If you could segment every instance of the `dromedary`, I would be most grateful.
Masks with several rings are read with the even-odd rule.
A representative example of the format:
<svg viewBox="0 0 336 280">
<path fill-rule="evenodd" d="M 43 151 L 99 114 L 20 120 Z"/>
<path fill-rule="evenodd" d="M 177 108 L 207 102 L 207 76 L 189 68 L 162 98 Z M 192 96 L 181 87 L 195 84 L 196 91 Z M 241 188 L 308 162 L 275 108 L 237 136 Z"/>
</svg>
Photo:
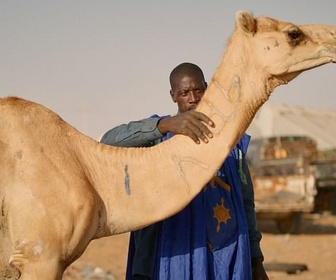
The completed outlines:
<svg viewBox="0 0 336 280">
<path fill-rule="evenodd" d="M 17 98 L 4 98 L 0 100 L 0 229 L 1 279 L 22 279 L 26 280 L 61 279 L 66 267 L 81 256 L 91 240 L 136 229 L 165 218 L 179 211 L 194 197 L 211 178 L 224 159 L 251 122 L 256 112 L 276 86 L 287 83 L 303 71 L 328 63 L 336 61 L 336 26 L 308 25 L 299 26 L 264 17 L 254 18 L 248 12 L 238 12 L 236 16 L 236 28 L 229 42 L 222 61 L 216 71 L 205 95 L 197 110 L 204 112 L 215 121 L 214 138 L 207 144 L 196 145 L 192 140 L 184 136 L 177 136 L 166 142 L 151 148 L 119 148 L 102 145 L 82 134 L 65 122 L 60 117 L 43 106 Z"/>
</svg>

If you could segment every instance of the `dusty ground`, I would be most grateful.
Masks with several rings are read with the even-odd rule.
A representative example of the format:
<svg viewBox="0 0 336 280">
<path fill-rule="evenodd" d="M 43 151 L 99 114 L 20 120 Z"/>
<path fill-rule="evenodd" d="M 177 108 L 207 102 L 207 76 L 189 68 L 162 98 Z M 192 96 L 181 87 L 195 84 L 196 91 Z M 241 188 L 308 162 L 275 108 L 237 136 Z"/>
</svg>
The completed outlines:
<svg viewBox="0 0 336 280">
<path fill-rule="evenodd" d="M 294 264 L 302 264 L 307 266 L 308 270 L 295 274 L 288 274 L 283 271 L 278 271 L 268 270 L 269 279 L 284 280 L 336 280 L 336 216 L 312 214 L 304 217 L 301 234 L 297 235 L 284 235 L 278 233 L 274 222 L 270 221 L 260 221 L 259 223 L 263 236 L 262 245 L 265 257 L 265 264 L 270 267 L 274 264 L 278 265 L 280 264 L 290 266 Z M 70 267 L 68 273 L 64 276 L 64 280 L 84 279 L 87 280 L 91 279 L 120 280 L 124 279 L 124 275 L 126 260 L 126 254 L 128 243 L 128 234 L 118 235 L 93 241 L 88 248 L 84 255 Z"/>
</svg>

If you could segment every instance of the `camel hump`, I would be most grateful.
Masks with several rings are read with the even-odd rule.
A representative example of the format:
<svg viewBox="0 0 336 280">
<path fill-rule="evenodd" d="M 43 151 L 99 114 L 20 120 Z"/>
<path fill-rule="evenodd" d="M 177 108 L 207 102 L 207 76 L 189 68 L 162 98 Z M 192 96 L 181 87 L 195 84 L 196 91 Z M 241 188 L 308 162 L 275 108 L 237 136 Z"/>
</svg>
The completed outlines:
<svg viewBox="0 0 336 280">
<path fill-rule="evenodd" d="M 1 98 L 0 99 L 0 105 L 1 107 L 6 106 L 10 106 L 15 105 L 16 107 L 18 103 L 19 104 L 23 105 L 25 103 L 32 103 L 32 102 L 19 97 L 13 96 L 9 96 Z"/>
<path fill-rule="evenodd" d="M 40 104 L 21 98 L 14 96 L 8 96 L 0 99 L 0 129 L 6 128 L 6 123 L 11 125 L 12 129 L 13 128 L 28 130 L 30 129 L 33 130 L 44 126 L 42 125 L 47 125 L 46 127 L 50 128 L 54 126 L 59 128 L 70 127 L 60 116 L 51 110 L 44 106 Z"/>
</svg>

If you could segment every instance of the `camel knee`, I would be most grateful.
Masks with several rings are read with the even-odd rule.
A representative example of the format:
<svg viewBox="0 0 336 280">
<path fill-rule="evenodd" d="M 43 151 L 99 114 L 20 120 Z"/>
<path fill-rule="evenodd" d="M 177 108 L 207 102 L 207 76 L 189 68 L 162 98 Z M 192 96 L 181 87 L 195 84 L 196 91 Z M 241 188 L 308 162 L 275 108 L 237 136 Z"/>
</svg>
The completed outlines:
<svg viewBox="0 0 336 280">
<path fill-rule="evenodd" d="M 61 280 L 63 274 L 64 268 L 62 268 L 59 262 L 55 260 L 53 261 L 51 260 L 41 261 L 41 259 L 37 260 L 31 260 L 27 259 L 22 256 L 15 255 L 10 259 L 11 274 L 9 279 L 14 280 L 14 279 L 23 280 L 49 279 L 52 280 Z"/>
</svg>

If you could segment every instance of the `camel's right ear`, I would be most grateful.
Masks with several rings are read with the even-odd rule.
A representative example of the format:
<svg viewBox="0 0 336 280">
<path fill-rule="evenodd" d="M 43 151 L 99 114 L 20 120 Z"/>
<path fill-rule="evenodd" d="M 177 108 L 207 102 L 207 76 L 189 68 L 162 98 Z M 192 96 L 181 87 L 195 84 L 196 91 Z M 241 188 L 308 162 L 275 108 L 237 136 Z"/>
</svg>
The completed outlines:
<svg viewBox="0 0 336 280">
<path fill-rule="evenodd" d="M 245 32 L 251 33 L 255 33 L 256 31 L 256 24 L 255 20 L 253 16 L 250 12 L 244 11 L 238 11 L 236 14 L 236 28 L 241 30 Z"/>
</svg>

